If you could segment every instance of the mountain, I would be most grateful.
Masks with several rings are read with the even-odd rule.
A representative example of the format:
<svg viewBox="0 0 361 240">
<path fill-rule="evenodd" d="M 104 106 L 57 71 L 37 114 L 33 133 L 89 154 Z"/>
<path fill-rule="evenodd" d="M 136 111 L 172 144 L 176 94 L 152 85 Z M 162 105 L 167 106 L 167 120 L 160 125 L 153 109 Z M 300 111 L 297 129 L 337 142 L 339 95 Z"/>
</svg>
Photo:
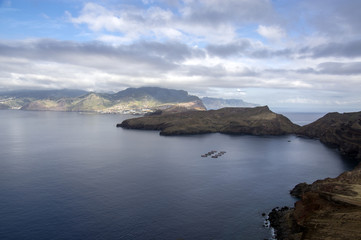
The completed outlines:
<svg viewBox="0 0 361 240">
<path fill-rule="evenodd" d="M 246 102 L 240 99 L 229 99 L 217 98 L 203 97 L 202 100 L 203 103 L 208 110 L 214 110 L 223 108 L 228 107 L 255 107 L 260 105 Z"/>
<path fill-rule="evenodd" d="M 335 146 L 339 149 L 342 154 L 347 155 L 353 158 L 361 159 L 361 112 L 345 113 L 341 114 L 335 112 L 326 114 L 325 116 L 310 124 L 303 126 L 297 133 L 308 137 L 320 139 L 320 141 L 326 144 L 330 145 Z"/>
<path fill-rule="evenodd" d="M 5 108 L 27 110 L 54 111 L 98 112 L 103 113 L 143 114 L 160 110 L 173 109 L 177 108 L 177 111 L 198 110 L 205 110 L 203 103 L 198 97 L 190 95 L 185 91 L 153 87 L 143 87 L 139 88 L 129 88 L 113 94 L 107 93 L 98 93 L 75 90 L 60 90 L 38 91 L 21 91 L 0 93 L 0 107 Z"/>
<path fill-rule="evenodd" d="M 288 119 L 282 115 L 274 113 L 266 106 L 265 107 L 245 108 L 225 108 L 218 110 L 198 111 L 168 114 L 163 114 L 130 119 L 124 121 L 116 126 L 119 127 L 130 129 L 160 130 L 160 135 L 177 135 L 192 134 L 213 133 L 217 132 L 221 133 L 234 134 L 268 135 L 280 135 L 293 133 L 300 127 L 294 124 Z"/>
<path fill-rule="evenodd" d="M 20 109 L 29 104 L 35 101 L 40 100 L 45 100 L 47 101 L 45 105 L 55 105 L 54 102 L 61 99 L 73 98 L 81 96 L 88 93 L 88 92 L 81 90 L 65 89 L 60 90 L 24 90 L 12 91 L 0 92 L 0 109 Z"/>
<path fill-rule="evenodd" d="M 140 88 L 129 88 L 112 95 L 110 93 L 109 97 L 117 100 L 128 101 L 138 100 L 141 99 L 150 100 L 161 103 L 174 103 L 189 102 L 201 100 L 197 96 L 189 95 L 187 91 L 181 90 L 177 90 L 155 87 L 142 87 Z"/>
</svg>

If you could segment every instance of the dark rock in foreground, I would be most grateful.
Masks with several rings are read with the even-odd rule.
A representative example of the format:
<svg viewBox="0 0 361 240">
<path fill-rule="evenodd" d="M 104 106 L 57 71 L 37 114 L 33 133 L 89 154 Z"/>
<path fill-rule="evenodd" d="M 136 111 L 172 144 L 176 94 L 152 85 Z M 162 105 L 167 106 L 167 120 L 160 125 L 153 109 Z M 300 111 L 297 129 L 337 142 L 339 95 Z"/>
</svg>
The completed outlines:
<svg viewBox="0 0 361 240">
<path fill-rule="evenodd" d="M 338 239 L 343 240 L 350 239 L 361 239 L 361 167 L 348 171 L 335 178 L 329 178 L 317 181 L 312 184 L 299 184 L 290 192 L 301 198 L 292 209 L 275 209 L 270 213 L 269 218 L 272 227 L 274 227 L 277 235 L 277 239 L 299 240 L 304 239 L 314 240 L 329 239 Z"/>
<path fill-rule="evenodd" d="M 271 112 L 266 105 L 265 107 L 247 108 L 225 108 L 218 110 L 185 112 L 172 114 L 163 114 L 130 119 L 124 121 L 120 124 L 116 126 L 128 129 L 161 130 L 160 135 L 183 135 L 209 133 L 245 134 L 256 135 L 281 135 L 294 133 L 295 131 L 299 129 L 299 126 L 294 124 L 287 118 L 282 115 Z"/>
</svg>

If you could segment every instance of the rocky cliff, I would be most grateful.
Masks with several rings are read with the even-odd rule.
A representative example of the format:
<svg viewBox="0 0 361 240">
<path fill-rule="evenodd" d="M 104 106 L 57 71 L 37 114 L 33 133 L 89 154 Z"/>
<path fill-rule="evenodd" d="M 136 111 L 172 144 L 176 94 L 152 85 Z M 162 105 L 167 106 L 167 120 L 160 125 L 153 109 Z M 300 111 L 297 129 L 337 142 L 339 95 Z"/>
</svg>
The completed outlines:
<svg viewBox="0 0 361 240">
<path fill-rule="evenodd" d="M 298 132 L 298 134 L 306 136 L 313 138 L 318 138 L 322 142 L 329 145 L 338 147 L 341 153 L 357 159 L 361 159 L 361 112 L 355 112 L 353 113 L 328 113 L 323 117 L 312 123 L 302 127 Z"/>
<path fill-rule="evenodd" d="M 291 194 L 301 199 L 296 202 L 294 208 L 275 209 L 270 213 L 269 218 L 271 222 L 271 226 L 276 229 L 277 239 L 300 240 L 308 239 L 309 240 L 321 240 L 325 239 L 336 240 L 346 240 L 361 239 L 361 168 L 359 167 L 352 171 L 348 171 L 335 178 L 328 178 L 323 180 L 319 180 L 311 184 L 302 183 L 297 185 L 291 192 Z"/>
<path fill-rule="evenodd" d="M 217 132 L 221 133 L 234 134 L 268 135 L 278 135 L 294 133 L 300 127 L 294 124 L 288 119 L 282 115 L 274 113 L 266 107 L 246 108 L 225 108 L 218 110 L 188 112 L 169 114 L 163 114 L 130 119 L 124 121 L 116 126 L 119 127 L 130 129 L 160 130 L 160 135 L 179 135 L 190 134 L 213 133 Z"/>
<path fill-rule="evenodd" d="M 276 228 L 277 239 L 300 240 L 306 239 L 311 240 L 331 239 L 329 240 L 361 239 L 361 164 L 353 170 L 345 172 L 335 178 L 329 178 L 322 180 L 318 180 L 311 184 L 303 183 L 297 184 L 290 194 L 300 199 L 295 204 L 294 208 L 290 208 L 274 209 L 269 215 L 269 219 L 272 227 Z M 330 113 L 316 121 L 299 129 L 296 133 L 313 138 L 318 138 L 322 142 L 339 148 L 341 153 L 346 155 L 359 161 L 361 157 L 361 112 L 338 114 L 336 113 Z"/>
</svg>

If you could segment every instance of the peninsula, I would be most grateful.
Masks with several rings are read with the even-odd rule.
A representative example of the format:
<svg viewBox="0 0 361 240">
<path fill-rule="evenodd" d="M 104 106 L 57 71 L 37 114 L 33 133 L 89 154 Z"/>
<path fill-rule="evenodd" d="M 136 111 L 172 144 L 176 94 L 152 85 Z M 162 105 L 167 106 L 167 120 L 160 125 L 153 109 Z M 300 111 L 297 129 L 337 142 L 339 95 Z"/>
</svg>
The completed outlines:
<svg viewBox="0 0 361 240">
<path fill-rule="evenodd" d="M 277 239 L 299 240 L 306 239 L 310 240 L 329 239 L 361 239 L 361 232 L 359 228 L 361 225 L 361 163 L 354 170 L 345 172 L 335 178 L 327 178 L 323 180 L 318 180 L 311 184 L 303 183 L 297 184 L 290 194 L 300 199 L 295 203 L 294 208 L 290 208 L 274 209 L 269 215 L 270 225 L 276 229 Z M 324 143 L 338 148 L 342 154 L 357 161 L 361 161 L 361 112 L 355 112 L 353 113 L 330 113 L 316 121 L 299 129 L 296 133 L 306 136 L 319 139 Z"/>
<path fill-rule="evenodd" d="M 249 108 L 225 108 L 217 110 L 201 111 L 195 111 L 170 114 L 165 113 L 157 115 L 146 116 L 138 118 L 128 119 L 117 125 L 118 127 L 129 129 L 160 130 L 160 135 L 184 135 L 208 133 L 244 134 L 257 135 L 281 135 L 295 133 L 300 127 L 294 124 L 287 118 L 282 115 L 273 112 L 266 106 L 261 107 Z"/>
<path fill-rule="evenodd" d="M 342 154 L 357 161 L 361 161 L 361 112 L 347 113 L 330 113 L 312 123 L 302 127 L 294 124 L 284 116 L 274 113 L 267 106 L 251 108 L 226 108 L 218 110 L 187 112 L 173 114 L 158 112 L 151 116 L 129 119 L 116 126 L 131 129 L 159 130 L 161 135 L 180 135 L 184 134 L 219 133 L 237 134 L 268 135 L 296 134 L 300 136 L 318 139 L 325 144 L 339 149 Z M 269 215 L 270 225 L 275 229 L 277 240 L 293 240 L 350 239 L 361 239 L 361 232 L 359 228 L 361 224 L 361 164 L 353 170 L 342 173 L 339 177 L 319 180 L 311 184 L 303 183 L 298 184 L 290 193 L 299 199 L 293 208 L 286 207 L 273 209 Z"/>
</svg>

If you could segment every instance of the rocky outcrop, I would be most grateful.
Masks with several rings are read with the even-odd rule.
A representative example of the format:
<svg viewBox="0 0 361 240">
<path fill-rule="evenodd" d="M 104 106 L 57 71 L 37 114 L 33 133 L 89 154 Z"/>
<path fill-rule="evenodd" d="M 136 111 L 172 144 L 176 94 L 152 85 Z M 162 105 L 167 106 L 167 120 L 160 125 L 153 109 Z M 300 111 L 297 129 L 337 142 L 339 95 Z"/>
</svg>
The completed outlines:
<svg viewBox="0 0 361 240">
<path fill-rule="evenodd" d="M 312 123 L 302 127 L 297 133 L 308 137 L 321 139 L 319 140 L 326 144 L 333 146 L 338 147 L 341 153 L 357 159 L 361 159 L 361 112 L 356 112 L 352 113 L 328 113 L 323 117 Z"/>
<path fill-rule="evenodd" d="M 353 239 L 361 239 L 361 169 L 360 167 L 350 171 L 345 172 L 335 178 L 328 178 L 323 180 L 319 180 L 311 184 L 298 184 L 290 193 L 301 199 L 295 203 L 294 208 L 288 209 L 275 209 L 269 214 L 270 225 L 276 229 L 277 239 L 301 240 L 302 239 L 316 240 L 327 239 L 338 239 L 342 240 Z"/>
<path fill-rule="evenodd" d="M 160 130 L 160 135 L 177 135 L 211 133 L 243 134 L 258 135 L 280 135 L 293 133 L 300 127 L 294 124 L 287 118 L 282 115 L 274 113 L 266 106 L 265 107 L 247 108 L 225 108 L 218 110 L 185 112 L 172 114 L 163 114 L 130 119 L 126 120 L 116 126 L 129 129 Z"/>
</svg>

